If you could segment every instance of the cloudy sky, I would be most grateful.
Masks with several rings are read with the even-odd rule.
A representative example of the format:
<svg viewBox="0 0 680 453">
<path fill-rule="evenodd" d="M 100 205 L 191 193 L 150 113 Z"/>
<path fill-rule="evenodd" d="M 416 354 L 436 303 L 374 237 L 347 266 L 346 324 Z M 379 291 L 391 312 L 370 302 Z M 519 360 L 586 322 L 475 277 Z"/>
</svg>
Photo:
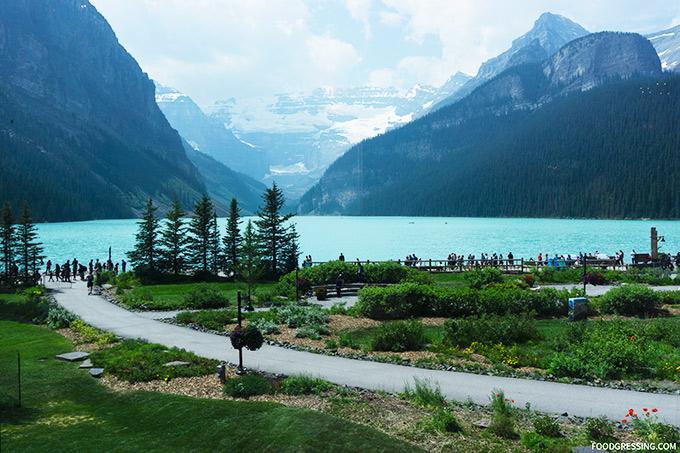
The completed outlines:
<svg viewBox="0 0 680 453">
<path fill-rule="evenodd" d="M 288 92 L 307 91 L 320 86 L 348 87 L 366 85 L 408 88 L 417 83 L 440 85 L 458 70 L 474 75 L 482 62 L 508 49 L 512 40 L 528 31 L 540 14 L 547 11 L 567 17 L 592 32 L 609 30 L 651 33 L 680 24 L 680 1 L 674 0 L 279 0 L 90 0 L 110 23 L 122 45 L 135 57 L 144 71 L 162 84 L 174 87 L 190 95 L 199 105 L 207 107 L 218 99 L 259 97 Z"/>
</svg>

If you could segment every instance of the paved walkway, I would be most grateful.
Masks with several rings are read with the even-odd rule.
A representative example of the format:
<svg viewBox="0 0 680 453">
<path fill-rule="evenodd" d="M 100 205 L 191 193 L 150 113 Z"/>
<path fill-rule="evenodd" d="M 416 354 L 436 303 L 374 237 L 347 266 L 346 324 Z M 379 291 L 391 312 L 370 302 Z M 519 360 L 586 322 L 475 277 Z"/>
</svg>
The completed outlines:
<svg viewBox="0 0 680 453">
<path fill-rule="evenodd" d="M 265 345 L 256 352 L 244 351 L 244 365 L 248 368 L 289 375 L 307 374 L 339 384 L 377 390 L 402 392 L 406 383 L 413 383 L 414 376 L 438 382 L 444 395 L 451 400 L 464 402 L 468 397 L 477 404 L 488 404 L 493 389 L 502 389 L 507 397 L 515 400 L 515 405 L 523 408 L 528 401 L 535 410 L 558 414 L 566 412 L 573 415 L 590 417 L 604 415 L 614 420 L 621 420 L 631 407 L 639 412 L 644 408 L 657 408 L 659 416 L 668 423 L 680 426 L 680 396 L 655 394 L 540 381 L 431 370 L 313 354 Z M 71 287 L 53 288 L 53 294 L 60 305 L 79 316 L 87 323 L 114 333 L 122 338 L 142 338 L 152 342 L 186 349 L 204 357 L 238 363 L 238 351 L 232 348 L 227 337 L 204 333 L 156 321 L 150 317 L 131 312 L 109 303 L 99 296 L 88 296 L 83 282 L 77 282 Z"/>
</svg>

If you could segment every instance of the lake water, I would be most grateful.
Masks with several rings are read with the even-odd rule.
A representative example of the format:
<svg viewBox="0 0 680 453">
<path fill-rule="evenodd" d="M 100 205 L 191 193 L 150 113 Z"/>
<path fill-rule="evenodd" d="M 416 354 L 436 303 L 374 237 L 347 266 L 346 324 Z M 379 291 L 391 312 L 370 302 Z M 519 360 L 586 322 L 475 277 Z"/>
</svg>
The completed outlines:
<svg viewBox="0 0 680 453">
<path fill-rule="evenodd" d="M 302 216 L 293 218 L 300 236 L 301 260 L 310 253 L 314 261 L 325 261 L 337 258 L 342 251 L 347 260 L 368 259 L 372 261 L 404 259 L 410 253 L 424 259 L 445 259 L 449 253 L 464 254 L 498 253 L 506 256 L 511 251 L 515 258 L 535 259 L 539 253 L 550 254 L 606 253 L 612 255 L 619 250 L 623 250 L 627 261 L 631 248 L 640 253 L 649 253 L 651 249 L 650 229 L 656 227 L 659 235 L 665 237 L 665 242 L 659 242 L 659 251 L 675 254 L 680 250 L 680 221 L 529 219 L 411 217 L 346 217 Z M 135 219 L 41 224 L 37 225 L 46 256 L 54 263 L 62 263 L 75 257 L 83 263 L 96 258 L 106 261 L 111 246 L 113 262 L 120 261 L 133 248 L 138 225 Z M 220 231 L 224 233 L 227 221 L 219 218 Z"/>
</svg>

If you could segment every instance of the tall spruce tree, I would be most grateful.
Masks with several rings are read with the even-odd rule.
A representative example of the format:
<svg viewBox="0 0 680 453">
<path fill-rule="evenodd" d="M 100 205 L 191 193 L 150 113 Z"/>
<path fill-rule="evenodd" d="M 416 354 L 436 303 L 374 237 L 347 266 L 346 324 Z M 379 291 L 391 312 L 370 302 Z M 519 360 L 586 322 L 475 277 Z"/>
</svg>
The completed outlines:
<svg viewBox="0 0 680 453">
<path fill-rule="evenodd" d="M 213 212 L 211 227 L 210 248 L 211 252 L 210 257 L 211 268 L 213 273 L 217 274 L 219 270 L 223 268 L 223 263 L 224 259 L 222 255 L 221 239 L 217 219 L 217 215 L 214 209 Z"/>
<path fill-rule="evenodd" d="M 289 228 L 285 224 L 294 214 L 281 215 L 280 213 L 285 203 L 285 199 L 281 190 L 273 183 L 271 188 L 266 189 L 262 197 L 264 201 L 264 206 L 260 206 L 257 212 L 259 219 L 254 221 L 258 229 L 257 236 L 260 247 L 262 262 L 271 276 L 276 276 L 282 274 L 285 269 L 282 265 L 283 264 L 281 255 L 283 250 L 290 247 L 289 242 L 292 237 L 289 233 Z"/>
<path fill-rule="evenodd" d="M 214 206 L 207 194 L 203 194 L 202 199 L 196 202 L 194 206 L 194 214 L 190 222 L 189 231 L 191 234 L 189 241 L 191 260 L 193 267 L 200 270 L 208 271 L 211 267 L 211 262 L 214 246 L 213 247 L 214 235 L 213 227 L 214 221 Z"/>
<path fill-rule="evenodd" d="M 249 300 L 257 285 L 257 282 L 263 274 L 263 269 L 261 266 L 261 259 L 256 231 L 253 227 L 252 222 L 249 220 L 244 231 L 242 240 L 239 246 L 239 251 L 240 259 L 237 271 L 237 279 L 246 285 L 248 301 Z"/>
<path fill-rule="evenodd" d="M 2 209 L 2 220 L 0 226 L 0 243 L 2 255 L 2 262 L 4 269 L 4 274 L 5 280 L 8 280 L 11 273 L 12 266 L 14 265 L 15 249 L 16 240 L 14 222 L 14 218 L 10 204 L 6 200 Z"/>
<path fill-rule="evenodd" d="M 224 240 L 225 264 L 225 271 L 228 273 L 233 273 L 235 274 L 239 264 L 239 249 L 241 242 L 241 236 L 239 228 L 240 212 L 236 198 L 232 198 L 229 217 L 227 222 L 226 233 Z"/>
<path fill-rule="evenodd" d="M 298 241 L 299 235 L 296 229 L 296 225 L 292 224 L 288 229 L 281 253 L 282 259 L 282 264 L 281 268 L 284 273 L 295 271 L 298 265 L 298 261 L 300 254 Z"/>
<path fill-rule="evenodd" d="M 162 263 L 163 269 L 173 273 L 177 274 L 183 270 L 185 263 L 186 248 L 188 241 L 186 233 L 186 226 L 183 220 L 185 213 L 175 195 L 171 208 L 166 215 L 165 222 L 161 233 L 161 237 L 159 242 L 160 248 L 159 252 Z"/>
<path fill-rule="evenodd" d="M 28 276 L 30 272 L 35 275 L 40 263 L 44 257 L 42 254 L 43 250 L 42 243 L 38 241 L 38 237 L 37 228 L 33 220 L 27 201 L 23 201 L 22 212 L 19 218 L 16 229 L 17 245 L 17 254 L 21 264 L 24 275 Z"/>
<path fill-rule="evenodd" d="M 136 269 L 146 270 L 153 272 L 157 270 L 157 262 L 159 254 L 157 235 L 160 219 L 154 215 L 157 207 L 153 206 L 153 202 L 151 198 L 148 201 L 146 208 L 141 220 L 138 222 L 139 228 L 136 238 L 135 249 L 127 253 L 132 267 Z"/>
</svg>

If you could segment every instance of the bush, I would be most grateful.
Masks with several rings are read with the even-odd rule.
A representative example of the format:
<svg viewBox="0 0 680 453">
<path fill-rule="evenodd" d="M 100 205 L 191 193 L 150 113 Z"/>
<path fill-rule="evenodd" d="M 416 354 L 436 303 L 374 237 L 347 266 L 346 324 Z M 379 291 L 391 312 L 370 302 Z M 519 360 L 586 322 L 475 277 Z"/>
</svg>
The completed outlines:
<svg viewBox="0 0 680 453">
<path fill-rule="evenodd" d="M 290 395 L 302 395 L 319 394 L 334 387 L 330 382 L 317 378 L 313 378 L 310 376 L 303 375 L 301 376 L 292 376 L 284 379 L 281 383 L 281 389 L 283 393 Z"/>
<path fill-rule="evenodd" d="M 184 299 L 184 303 L 187 308 L 198 309 L 222 308 L 229 305 L 229 302 L 225 295 L 221 292 L 217 286 L 203 283 L 199 283 L 190 288 Z"/>
<path fill-rule="evenodd" d="M 491 422 L 489 426 L 489 431 L 503 438 L 514 439 L 518 437 L 515 420 L 516 416 L 516 411 L 511 405 L 512 401 L 505 397 L 503 391 L 495 390 L 490 398 L 491 402 L 491 406 L 493 413 L 491 418 Z"/>
<path fill-rule="evenodd" d="M 503 274 L 500 269 L 489 267 L 484 268 L 474 268 L 464 274 L 464 278 L 472 289 L 481 289 L 490 284 L 503 282 Z"/>
<path fill-rule="evenodd" d="M 637 285 L 627 285 L 613 288 L 604 295 L 597 299 L 597 303 L 599 308 L 602 312 L 627 316 L 639 316 L 641 317 L 650 316 L 660 308 L 662 304 L 662 296 L 653 290 L 649 288 Z"/>
<path fill-rule="evenodd" d="M 69 328 L 78 333 L 82 337 L 85 342 L 94 344 L 97 346 L 101 346 L 107 344 L 116 342 L 116 337 L 113 333 L 102 330 L 91 326 L 80 319 L 76 318 L 69 324 Z"/>
<path fill-rule="evenodd" d="M 528 287 L 533 287 L 536 281 L 536 279 L 534 276 L 530 275 L 525 275 L 522 280 Z"/>
<path fill-rule="evenodd" d="M 526 315 L 521 316 L 511 315 L 504 316 L 492 315 L 478 316 L 461 319 L 450 319 L 445 321 L 443 327 L 443 341 L 445 345 L 465 347 L 476 341 L 490 346 L 498 343 L 509 344 L 526 342 L 538 336 L 534 321 Z"/>
<path fill-rule="evenodd" d="M 77 318 L 75 314 L 72 313 L 60 306 L 52 303 L 49 307 L 47 316 L 45 322 L 50 328 L 55 329 L 59 329 L 68 327 L 72 321 L 73 321 Z"/>
<path fill-rule="evenodd" d="M 206 328 L 214 330 L 224 330 L 224 327 L 229 324 L 234 324 L 237 320 L 237 312 L 234 310 L 221 310 L 217 311 L 207 310 L 201 310 L 199 311 L 184 311 L 177 314 L 176 318 L 177 322 L 184 324 L 194 324 Z"/>
<path fill-rule="evenodd" d="M 542 415 L 537 417 L 533 422 L 534 429 L 537 434 L 548 437 L 554 438 L 561 437 L 562 435 L 559 424 L 555 419 L 547 415 Z"/>
<path fill-rule="evenodd" d="M 331 320 L 321 307 L 315 306 L 304 307 L 296 305 L 290 304 L 272 310 L 277 315 L 281 322 L 292 328 L 302 327 L 306 325 L 315 324 L 325 324 Z"/>
<path fill-rule="evenodd" d="M 250 321 L 250 325 L 255 326 L 262 334 L 267 335 L 272 334 L 276 334 L 281 333 L 278 324 L 268 319 L 263 318 L 259 318 L 252 321 Z"/>
<path fill-rule="evenodd" d="M 413 320 L 409 322 L 399 321 L 385 322 L 379 326 L 378 330 L 371 340 L 369 346 L 371 350 L 378 351 L 391 351 L 395 352 L 412 351 L 416 351 L 421 349 L 424 342 L 423 326 L 419 321 Z"/>
<path fill-rule="evenodd" d="M 600 417 L 588 419 L 586 423 L 586 436 L 589 441 L 602 442 L 607 442 L 614 441 L 614 429 L 607 419 L 603 416 Z"/>
<path fill-rule="evenodd" d="M 418 317 L 430 314 L 431 309 L 435 304 L 435 292 L 432 286 L 413 283 L 403 283 L 398 285 L 385 287 L 367 287 L 359 292 L 359 298 L 355 306 L 358 312 L 362 316 L 380 320 L 403 319 Z"/>
<path fill-rule="evenodd" d="M 247 375 L 230 379 L 225 383 L 223 391 L 227 395 L 234 398 L 241 398 L 246 399 L 252 396 L 263 395 L 272 393 L 273 389 L 272 385 L 269 380 L 262 376 L 257 374 L 247 374 Z"/>
<path fill-rule="evenodd" d="M 300 338 L 309 338 L 313 340 L 320 340 L 322 335 L 330 335 L 330 331 L 325 324 L 311 324 L 298 328 L 296 332 L 295 337 Z"/>
<path fill-rule="evenodd" d="M 679 305 L 680 303 L 680 291 L 664 291 L 660 293 L 662 297 L 662 304 L 667 305 Z"/>
<path fill-rule="evenodd" d="M 441 409 L 437 410 L 433 416 L 432 423 L 436 430 L 445 433 L 455 433 L 462 432 L 463 430 L 462 426 L 458 420 L 452 412 Z"/>
<path fill-rule="evenodd" d="M 98 351 L 90 355 L 94 366 L 104 368 L 106 373 L 114 375 L 120 379 L 132 382 L 144 382 L 156 380 L 169 380 L 176 377 L 189 377 L 213 374 L 219 362 L 216 360 L 203 358 L 183 349 L 171 348 L 158 344 L 151 344 L 138 340 L 127 340 L 111 348 Z M 165 366 L 165 364 L 174 361 L 190 362 L 189 366 Z"/>
</svg>

